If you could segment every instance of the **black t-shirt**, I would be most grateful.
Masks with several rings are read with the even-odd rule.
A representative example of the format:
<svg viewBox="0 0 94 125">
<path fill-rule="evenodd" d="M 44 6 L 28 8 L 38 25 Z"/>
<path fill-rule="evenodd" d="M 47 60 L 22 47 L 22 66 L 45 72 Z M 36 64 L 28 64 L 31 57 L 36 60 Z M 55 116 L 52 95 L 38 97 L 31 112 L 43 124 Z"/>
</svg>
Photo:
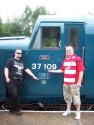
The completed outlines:
<svg viewBox="0 0 94 125">
<path fill-rule="evenodd" d="M 24 72 L 26 68 L 22 60 L 18 60 L 14 58 L 12 58 L 8 60 L 5 66 L 5 67 L 9 69 L 9 78 L 17 79 L 22 80 L 23 75 L 23 71 Z"/>
</svg>

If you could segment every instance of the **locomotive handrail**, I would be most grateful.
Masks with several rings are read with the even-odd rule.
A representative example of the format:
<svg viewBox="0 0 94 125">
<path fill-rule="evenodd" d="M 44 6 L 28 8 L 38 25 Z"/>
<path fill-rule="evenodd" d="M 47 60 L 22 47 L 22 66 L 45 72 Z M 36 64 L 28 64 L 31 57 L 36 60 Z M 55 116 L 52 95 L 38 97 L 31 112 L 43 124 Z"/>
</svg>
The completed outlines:
<svg viewBox="0 0 94 125">
<path fill-rule="evenodd" d="M 82 58 L 84 62 L 85 52 L 85 47 L 83 45 L 82 50 Z"/>
<path fill-rule="evenodd" d="M 83 45 L 82 50 L 82 57 L 84 63 L 85 60 L 85 47 Z M 85 83 L 85 73 L 82 80 L 82 85 L 86 84 Z"/>
</svg>

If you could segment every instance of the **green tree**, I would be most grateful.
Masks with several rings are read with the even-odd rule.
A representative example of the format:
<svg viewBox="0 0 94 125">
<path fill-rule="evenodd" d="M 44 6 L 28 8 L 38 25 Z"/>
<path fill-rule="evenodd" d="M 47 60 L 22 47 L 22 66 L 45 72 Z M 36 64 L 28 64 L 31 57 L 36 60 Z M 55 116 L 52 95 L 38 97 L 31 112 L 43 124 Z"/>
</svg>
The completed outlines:
<svg viewBox="0 0 94 125">
<path fill-rule="evenodd" d="M 34 26 L 37 19 L 39 15 L 46 15 L 47 13 L 47 11 L 45 7 L 44 6 L 38 7 L 37 7 L 33 12 L 29 6 L 26 6 L 25 10 L 20 18 L 20 24 L 22 28 L 22 31 L 23 35 L 28 35 L 26 36 L 31 35 L 31 31 Z"/>
<path fill-rule="evenodd" d="M 11 36 L 10 27 L 10 23 L 6 22 L 8 23 L 3 24 L 3 36 Z"/>
<path fill-rule="evenodd" d="M 3 25 L 1 17 L 0 20 L 0 38 L 3 34 Z"/>
<path fill-rule="evenodd" d="M 45 7 L 43 6 L 39 6 L 41 7 L 37 7 L 35 10 L 34 12 L 33 10 L 32 17 L 32 27 L 34 27 L 36 21 L 39 15 L 47 15 L 47 11 Z"/>
<path fill-rule="evenodd" d="M 3 24 L 3 36 L 17 36 L 22 35 L 22 29 L 19 22 L 19 18 L 14 18 L 12 21 L 8 20 L 7 22 Z"/>
<path fill-rule="evenodd" d="M 12 36 L 14 36 L 17 35 L 15 36 L 23 35 L 22 28 L 20 24 L 20 20 L 19 22 L 20 19 L 18 18 L 14 18 L 12 22 L 11 21 L 10 31 Z"/>
<path fill-rule="evenodd" d="M 29 6 L 26 6 L 26 7 L 23 13 L 20 17 L 16 17 L 12 19 L 14 20 L 10 21 L 9 18 L 6 23 L 3 24 L 2 21 L 1 17 L 0 20 L 0 36 L 16 36 L 23 35 L 27 36 L 31 35 L 31 31 L 34 26 L 37 19 L 39 15 L 47 15 L 47 11 L 45 7 L 43 6 L 37 7 L 33 12 Z"/>
<path fill-rule="evenodd" d="M 28 6 L 26 6 L 25 10 L 20 19 L 20 24 L 22 28 L 22 34 L 24 35 L 28 35 L 26 36 L 30 35 L 31 26 L 32 12 L 31 8 Z"/>
</svg>

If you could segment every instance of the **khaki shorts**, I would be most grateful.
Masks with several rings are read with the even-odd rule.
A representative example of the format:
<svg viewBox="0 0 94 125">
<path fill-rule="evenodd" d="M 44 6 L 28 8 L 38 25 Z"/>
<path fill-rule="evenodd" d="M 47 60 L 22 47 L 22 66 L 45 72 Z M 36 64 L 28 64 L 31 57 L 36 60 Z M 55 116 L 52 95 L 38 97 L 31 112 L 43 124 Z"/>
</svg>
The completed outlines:
<svg viewBox="0 0 94 125">
<path fill-rule="evenodd" d="M 80 98 L 80 88 L 75 85 L 77 84 L 68 85 L 64 84 L 63 87 L 64 101 L 65 99 L 66 103 L 72 103 L 73 102 L 76 106 L 76 104 L 80 104 L 81 103 Z"/>
</svg>

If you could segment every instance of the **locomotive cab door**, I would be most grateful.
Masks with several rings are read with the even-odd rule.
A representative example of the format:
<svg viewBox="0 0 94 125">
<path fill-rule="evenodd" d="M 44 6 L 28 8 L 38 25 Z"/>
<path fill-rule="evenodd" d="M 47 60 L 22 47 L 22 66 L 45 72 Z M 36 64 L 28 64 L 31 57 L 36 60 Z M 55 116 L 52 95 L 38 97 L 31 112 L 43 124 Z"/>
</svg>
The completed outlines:
<svg viewBox="0 0 94 125">
<path fill-rule="evenodd" d="M 75 49 L 75 53 L 83 58 L 84 58 L 84 41 L 85 37 L 84 33 L 85 35 L 84 23 L 65 23 L 64 28 L 64 38 L 65 46 L 70 45 L 72 45 L 74 48 Z"/>
<path fill-rule="evenodd" d="M 26 54 L 24 59 L 26 60 L 24 61 L 28 60 L 26 63 L 33 72 L 39 79 L 39 81 L 28 79 L 26 79 L 23 90 L 26 96 L 32 97 L 32 101 L 36 101 L 38 97 L 39 102 L 40 101 L 48 104 L 50 99 L 50 103 L 55 101 L 57 102 L 62 101 L 62 86 L 63 86 L 62 82 L 63 78 L 63 74 L 57 74 L 55 75 L 48 72 L 48 70 L 54 69 L 52 70 L 58 69 L 61 67 L 62 61 L 64 58 L 64 37 L 64 23 L 41 23 L 38 30 L 35 30 L 34 35 L 34 41 L 32 37 L 32 43 L 34 42 L 33 46 L 32 44 L 32 49 L 25 53 Z M 24 91 L 27 87 L 28 91 Z M 29 83 L 31 82 L 32 84 L 30 85 Z M 58 100 L 60 101 L 57 101 Z"/>
</svg>

